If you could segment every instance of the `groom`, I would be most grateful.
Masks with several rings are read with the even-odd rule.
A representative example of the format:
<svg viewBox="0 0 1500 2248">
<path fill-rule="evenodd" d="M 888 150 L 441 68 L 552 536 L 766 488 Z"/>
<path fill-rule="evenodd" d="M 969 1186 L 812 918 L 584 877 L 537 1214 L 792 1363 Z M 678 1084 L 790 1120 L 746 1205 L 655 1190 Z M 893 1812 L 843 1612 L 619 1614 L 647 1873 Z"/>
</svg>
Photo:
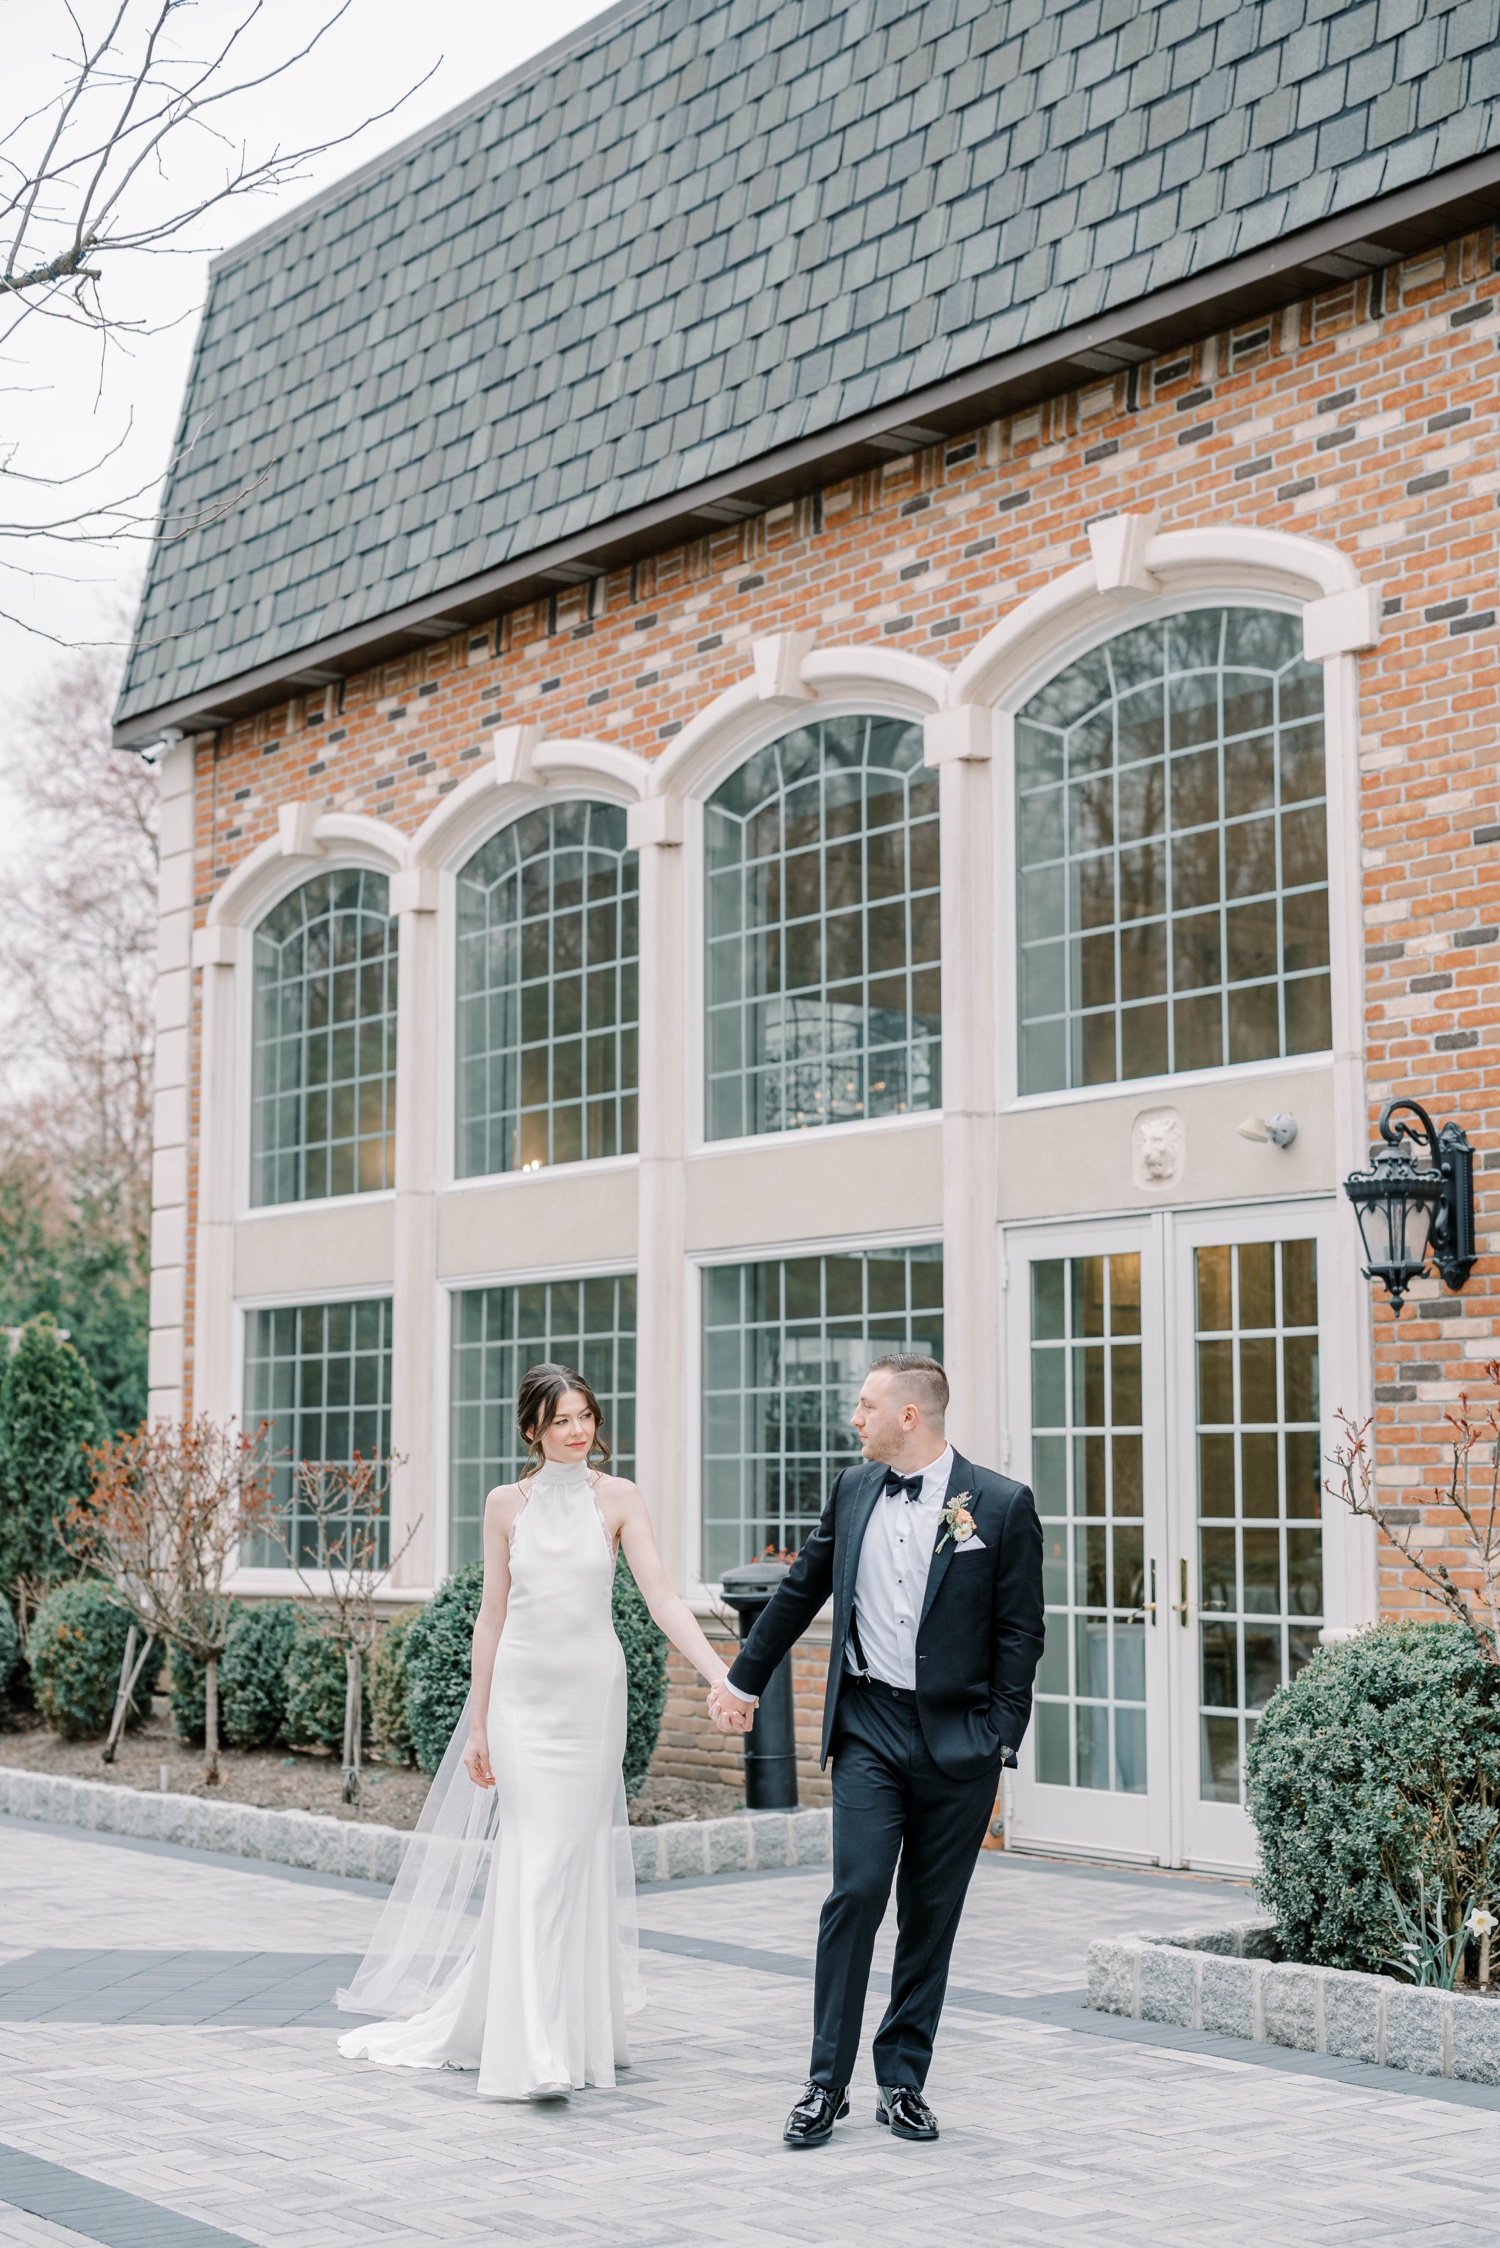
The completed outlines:
<svg viewBox="0 0 1500 2248">
<path fill-rule="evenodd" d="M 936 1360 L 898 1352 L 871 1365 L 852 1418 L 866 1462 L 836 1476 L 821 1519 L 709 1703 L 724 1730 L 746 1730 L 757 1697 L 788 1650 L 832 1597 L 833 1627 L 822 1736 L 822 1762 L 833 1754 L 833 1879 L 820 1919 L 810 2081 L 786 2122 L 784 2143 L 799 2148 L 823 2144 L 846 2113 L 873 1948 L 897 1869 L 898 1927 L 890 1999 L 873 2044 L 879 2120 L 903 2139 L 936 2140 L 938 2124 L 922 2096 L 964 1897 L 992 1811 L 1001 1765 L 1012 1764 L 1030 1715 L 1033 1676 L 1043 1648 L 1041 1533 L 1030 1490 L 957 1455 L 943 1433 L 949 1383 Z"/>
</svg>

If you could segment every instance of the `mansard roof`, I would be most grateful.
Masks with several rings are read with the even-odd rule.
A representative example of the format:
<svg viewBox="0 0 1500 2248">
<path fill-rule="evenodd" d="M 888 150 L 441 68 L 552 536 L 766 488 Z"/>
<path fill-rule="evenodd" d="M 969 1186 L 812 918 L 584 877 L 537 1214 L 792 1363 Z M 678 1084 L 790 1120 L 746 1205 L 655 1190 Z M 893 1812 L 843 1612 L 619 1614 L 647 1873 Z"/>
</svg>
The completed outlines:
<svg viewBox="0 0 1500 2248">
<path fill-rule="evenodd" d="M 1496 213 L 1500 163 L 1500 0 L 867 0 L 625 0 L 531 63 L 219 259 L 213 270 L 120 715 L 122 740 L 167 723 L 210 724 L 296 680 L 327 676 L 907 448 L 1482 222 Z"/>
</svg>

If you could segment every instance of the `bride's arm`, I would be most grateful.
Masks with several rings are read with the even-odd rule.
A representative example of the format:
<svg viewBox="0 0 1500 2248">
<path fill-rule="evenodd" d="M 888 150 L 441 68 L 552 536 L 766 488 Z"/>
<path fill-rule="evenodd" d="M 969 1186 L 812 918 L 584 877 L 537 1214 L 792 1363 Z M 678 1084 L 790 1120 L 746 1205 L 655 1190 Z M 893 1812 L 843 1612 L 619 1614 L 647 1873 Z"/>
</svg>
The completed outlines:
<svg viewBox="0 0 1500 2248">
<path fill-rule="evenodd" d="M 483 1787 L 494 1786 L 487 1732 L 487 1717 L 494 1666 L 506 1614 L 510 1581 L 510 1555 L 509 1532 L 515 1506 L 504 1503 L 516 1494 L 491 1492 L 485 1510 L 483 1539 L 484 1569 L 482 1599 L 473 1634 L 469 1742 L 464 1761 L 474 1783 Z"/>
<path fill-rule="evenodd" d="M 712 1687 L 727 1677 L 727 1666 L 708 1641 L 691 1609 L 670 1583 L 657 1549 L 645 1500 L 634 1483 L 618 1479 L 615 1486 L 619 1501 L 619 1536 L 635 1580 L 655 1623 Z"/>
</svg>

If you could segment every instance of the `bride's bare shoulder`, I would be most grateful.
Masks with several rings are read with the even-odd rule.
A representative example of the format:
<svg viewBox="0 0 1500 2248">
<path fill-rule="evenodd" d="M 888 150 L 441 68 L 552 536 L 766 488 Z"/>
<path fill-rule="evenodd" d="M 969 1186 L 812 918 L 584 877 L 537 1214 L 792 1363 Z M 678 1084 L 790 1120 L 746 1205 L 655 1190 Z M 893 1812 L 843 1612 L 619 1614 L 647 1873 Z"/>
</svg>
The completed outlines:
<svg viewBox="0 0 1500 2248">
<path fill-rule="evenodd" d="M 601 1470 L 598 1476 L 595 1488 L 596 1499 L 601 1506 L 608 1506 L 621 1516 L 632 1507 L 644 1503 L 638 1486 L 633 1480 Z"/>
<path fill-rule="evenodd" d="M 523 1494 L 520 1484 L 512 1483 L 491 1488 L 485 1502 L 485 1524 L 493 1523 L 508 1532 L 523 1504 Z"/>
</svg>

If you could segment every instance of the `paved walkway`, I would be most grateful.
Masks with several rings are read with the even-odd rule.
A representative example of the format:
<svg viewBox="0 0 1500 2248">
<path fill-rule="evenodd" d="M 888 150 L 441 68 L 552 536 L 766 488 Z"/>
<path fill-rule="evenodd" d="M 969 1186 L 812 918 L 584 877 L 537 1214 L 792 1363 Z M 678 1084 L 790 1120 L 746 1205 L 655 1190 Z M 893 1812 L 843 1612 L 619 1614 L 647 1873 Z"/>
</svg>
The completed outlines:
<svg viewBox="0 0 1500 2248">
<path fill-rule="evenodd" d="M 1248 1899 L 1232 1886 L 984 1857 L 955 1955 L 952 1995 L 929 2090 L 945 2133 L 937 2148 L 895 2144 L 875 2126 L 866 2060 L 850 2117 L 829 2149 L 794 2157 L 779 2147 L 780 2122 L 805 2068 L 811 1954 L 826 1868 L 643 1891 L 642 1938 L 650 2005 L 633 2030 L 634 2067 L 624 2088 L 535 2109 L 480 2105 L 463 2075 L 398 2075 L 338 2060 L 329 1995 L 374 1923 L 379 1894 L 339 1883 L 0 1819 L 0 2243 L 59 2248 L 87 2239 L 118 2248 L 363 2248 L 363 2244 L 535 2243 L 550 2248 L 812 2248 L 838 2243 L 947 2248 L 959 2237 L 1022 2248 L 1315 2248 L 1387 2242 L 1434 2248 L 1497 2248 L 1500 2094 L 1086 2015 L 1078 2006 L 1085 1948 L 1093 1933 L 1242 1917 Z"/>
</svg>

